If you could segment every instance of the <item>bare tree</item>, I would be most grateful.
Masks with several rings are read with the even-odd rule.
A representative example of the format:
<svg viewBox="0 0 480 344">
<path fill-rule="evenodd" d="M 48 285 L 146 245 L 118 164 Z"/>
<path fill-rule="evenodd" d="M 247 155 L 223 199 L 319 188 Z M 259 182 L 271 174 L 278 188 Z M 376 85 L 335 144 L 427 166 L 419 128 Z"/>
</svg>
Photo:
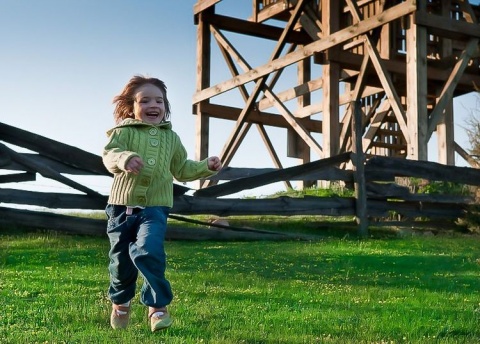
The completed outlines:
<svg viewBox="0 0 480 344">
<path fill-rule="evenodd" d="M 470 154 L 478 161 L 480 161 L 480 89 L 477 88 L 479 95 L 476 100 L 476 106 L 469 110 L 470 113 L 468 118 L 465 121 L 466 127 L 464 127 L 468 137 L 470 145 Z"/>
</svg>

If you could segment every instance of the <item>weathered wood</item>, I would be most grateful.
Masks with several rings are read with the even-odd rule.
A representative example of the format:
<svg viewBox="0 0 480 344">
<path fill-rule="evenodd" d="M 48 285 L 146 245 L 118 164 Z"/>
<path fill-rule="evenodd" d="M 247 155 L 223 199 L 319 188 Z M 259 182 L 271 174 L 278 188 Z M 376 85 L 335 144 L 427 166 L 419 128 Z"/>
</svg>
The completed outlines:
<svg viewBox="0 0 480 344">
<path fill-rule="evenodd" d="M 235 78 L 216 85 L 196 93 L 193 98 L 193 103 L 197 103 L 208 98 L 227 91 L 236 87 L 240 84 L 244 84 L 258 79 L 274 71 L 295 63 L 304 59 L 309 55 L 313 55 L 315 52 L 319 52 L 327 50 L 350 39 L 393 21 L 416 10 L 415 1 L 409 0 L 385 10 L 381 13 L 364 20 L 353 27 L 348 27 L 307 45 L 302 49 L 276 59 L 259 68 L 255 68 Z"/>
<path fill-rule="evenodd" d="M 352 171 L 342 169 L 335 167 L 326 167 L 317 171 L 306 173 L 302 173 L 292 177 L 288 180 L 341 180 L 349 182 L 353 180 Z M 231 167 L 227 166 L 215 175 L 208 178 L 210 180 L 231 180 L 248 177 L 257 176 L 267 173 L 279 171 L 283 169 L 275 168 L 253 168 Z"/>
<path fill-rule="evenodd" d="M 236 18 L 216 14 L 205 17 L 205 20 L 219 30 L 234 32 L 238 34 L 248 35 L 276 41 L 278 41 L 281 35 L 283 30 L 277 26 L 262 24 Z M 308 35 L 301 31 L 292 31 L 287 38 L 287 42 L 297 44 L 307 44 L 312 42 L 312 40 Z"/>
<path fill-rule="evenodd" d="M 480 38 L 480 27 L 476 25 L 464 21 L 451 19 L 447 17 L 428 13 L 423 10 L 415 12 L 414 20 L 416 25 L 428 27 L 428 28 L 432 34 L 452 39 L 457 39 L 461 40 L 469 37 L 475 37 Z"/>
<path fill-rule="evenodd" d="M 0 207 L 0 227 L 9 228 L 24 227 L 32 229 L 44 230 L 64 232 L 69 234 L 99 236 L 106 236 L 107 220 L 84 218 L 52 213 L 15 209 Z M 166 240 L 209 240 L 222 241 L 241 240 L 245 241 L 260 240 L 291 240 L 292 236 L 274 233 L 263 233 L 248 231 L 234 231 L 223 229 L 181 228 L 174 226 L 167 226 Z"/>
<path fill-rule="evenodd" d="M 40 154 L 68 165 L 91 172 L 91 174 L 108 175 L 109 173 L 103 165 L 101 157 L 72 146 L 14 127 L 8 125 L 0 122 L 0 136 L 1 140 L 17 146 L 23 147 Z"/>
<path fill-rule="evenodd" d="M 24 166 L 27 171 L 32 172 L 39 172 L 42 176 L 58 181 L 75 189 L 83 192 L 89 195 L 99 195 L 99 193 L 76 182 L 62 175 L 48 166 L 42 164 L 37 161 L 33 160 L 21 155 L 4 145 L 0 143 L 0 151 L 10 155 L 11 159 Z"/>
<path fill-rule="evenodd" d="M 362 146 L 362 134 L 363 130 L 361 105 L 359 100 L 352 102 L 353 113 L 352 122 L 352 136 L 354 152 L 352 155 L 352 159 L 355 193 L 355 211 L 358 227 L 358 232 L 359 236 L 364 237 L 368 236 L 367 198 L 366 189 L 365 166 L 365 157 Z"/>
<path fill-rule="evenodd" d="M 197 190 L 194 194 L 195 196 L 210 197 L 218 197 L 261 186 L 280 181 L 289 180 L 300 174 L 313 172 L 323 167 L 334 166 L 346 161 L 350 160 L 350 152 L 332 157 L 298 166 L 288 168 L 278 171 L 266 173 L 260 176 L 255 176 L 238 179 L 223 184 L 212 186 L 208 188 Z"/>
<path fill-rule="evenodd" d="M 298 198 L 282 197 L 267 199 L 222 199 L 193 196 L 180 196 L 175 199 L 171 214 L 178 214 L 188 215 L 201 214 L 206 214 L 222 216 L 255 215 L 278 215 L 282 216 L 301 215 L 316 215 L 341 216 L 354 215 L 354 198 L 344 197 L 310 197 Z"/>
<path fill-rule="evenodd" d="M 206 111 L 201 115 L 243 122 L 235 128 L 235 138 L 229 137 L 224 147 L 228 147 L 222 157 L 228 166 L 249 123 L 276 126 L 278 122 L 287 127 L 287 135 L 294 132 L 300 148 L 302 139 L 322 159 L 351 149 L 350 113 L 348 108 L 340 122 L 337 115 L 351 99 L 363 99 L 366 129 L 364 152 L 371 155 L 393 156 L 427 160 L 427 146 L 431 133 L 436 130 L 439 138 L 437 144 L 440 162 L 454 165 L 453 115 L 448 113 L 453 97 L 472 92 L 480 81 L 478 51 L 474 41 L 479 38 L 478 20 L 479 6 L 465 1 L 386 1 L 376 0 L 336 2 L 331 0 L 309 1 L 303 7 L 293 29 L 291 25 L 298 13 L 298 0 L 285 0 L 253 1 L 253 15 L 246 20 L 223 16 L 213 9 L 215 3 L 211 0 L 201 4 L 206 9 L 195 13 L 198 25 L 210 26 L 212 36 L 216 39 L 228 68 L 232 70 L 233 61 L 244 70 L 242 75 L 235 71 L 229 80 L 197 89 L 193 99 L 194 105 L 206 105 L 212 112 Z M 267 79 L 271 81 L 290 66 L 301 70 L 304 61 L 321 64 L 322 73 L 313 75 L 311 70 L 304 80 L 294 80 L 282 90 L 270 85 L 263 87 L 264 99 L 256 99 L 253 107 L 250 99 L 242 110 L 219 104 L 217 95 L 237 89 L 245 102 L 245 90 L 248 83 Z M 276 57 L 261 65 L 245 68 L 245 59 L 233 43 L 225 44 L 218 39 L 226 30 L 265 41 L 277 37 L 279 44 L 275 46 L 271 55 Z M 322 129 L 318 146 L 309 134 L 319 132 L 299 123 L 300 118 L 308 118 L 319 113 L 322 120 L 316 127 Z M 314 98 L 315 91 L 322 94 L 315 102 L 297 109 L 293 106 L 285 107 L 299 101 L 304 97 Z M 278 47 L 285 42 L 297 42 L 295 49 L 278 56 Z M 365 89 L 354 97 L 350 91 L 360 78 L 365 81 Z M 282 116 L 264 112 L 275 104 Z M 210 66 L 197 64 L 197 71 L 208 70 L 214 73 Z M 270 19 L 279 23 L 277 28 L 265 24 Z M 294 40 L 294 34 L 299 38 L 309 36 L 304 42 Z M 252 46 L 263 48 L 261 43 L 253 42 Z M 287 156 L 294 152 L 288 148 Z M 468 155 L 460 154 L 468 161 Z M 449 122 L 439 127 L 444 120 Z"/>
<path fill-rule="evenodd" d="M 369 199 L 395 199 L 407 201 L 413 201 L 437 203 L 442 203 L 469 204 L 474 202 L 474 197 L 469 196 L 438 194 L 411 194 L 408 187 L 402 186 L 392 183 L 381 183 L 371 182 L 367 184 L 367 195 Z"/>
<path fill-rule="evenodd" d="M 239 116 L 242 110 L 238 108 L 214 104 L 202 103 L 196 107 L 203 112 L 214 118 L 229 120 L 235 121 Z M 253 108 L 246 121 L 250 123 L 266 125 L 282 128 L 288 128 L 289 125 L 285 118 L 276 114 L 272 113 L 263 112 Z M 307 129 L 312 132 L 320 133 L 322 132 L 321 125 L 322 122 L 318 120 L 314 120 L 307 118 L 298 118 L 297 120 Z M 269 105 L 273 105 L 269 100 Z M 263 98 L 267 100 L 269 98 Z"/>
<path fill-rule="evenodd" d="M 98 195 L 69 194 L 67 193 L 49 193 L 32 191 L 11 189 L 5 188 L 0 188 L 0 202 L 14 204 L 38 206 L 54 209 L 73 209 L 96 210 L 103 210 L 107 204 L 108 196 Z"/>
<path fill-rule="evenodd" d="M 39 154 L 27 153 L 18 153 L 22 158 L 22 160 L 34 161 L 41 165 L 47 166 L 52 169 L 59 173 L 63 174 L 76 175 L 97 175 L 91 171 L 72 166 L 60 161 Z M 25 166 L 15 161 L 11 160 L 2 166 L 1 165 L 1 169 L 16 171 L 25 171 Z M 105 170 L 105 176 L 112 176 L 109 172 Z"/>
<path fill-rule="evenodd" d="M 450 203 L 446 204 L 437 203 L 404 201 L 400 202 L 396 201 L 392 201 L 368 200 L 367 208 L 369 217 L 388 217 L 394 213 L 411 218 L 417 218 L 446 219 L 455 219 L 463 217 L 465 213 L 466 206 L 462 204 L 454 204 Z"/>
<path fill-rule="evenodd" d="M 475 169 L 466 167 L 448 166 L 433 162 L 409 160 L 398 158 L 374 156 L 366 162 L 366 170 L 367 174 L 376 170 L 395 174 L 396 176 L 413 177 L 422 178 L 435 181 L 446 181 L 471 185 L 480 185 L 480 169 Z"/>
<path fill-rule="evenodd" d="M 31 181 L 35 181 L 37 176 L 33 173 L 27 172 L 25 173 L 19 173 L 3 175 L 0 175 L 0 184 L 5 183 L 13 183 Z"/>
</svg>

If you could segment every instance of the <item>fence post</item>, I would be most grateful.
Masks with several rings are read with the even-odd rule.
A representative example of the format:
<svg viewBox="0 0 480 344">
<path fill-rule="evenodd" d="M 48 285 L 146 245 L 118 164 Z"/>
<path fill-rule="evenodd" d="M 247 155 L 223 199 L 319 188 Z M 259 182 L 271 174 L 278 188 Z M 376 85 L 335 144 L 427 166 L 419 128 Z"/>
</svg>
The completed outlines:
<svg viewBox="0 0 480 344">
<path fill-rule="evenodd" d="M 359 236 L 364 237 L 368 236 L 367 200 L 366 193 L 365 168 L 365 156 L 362 145 L 362 136 L 363 128 L 362 119 L 361 104 L 359 100 L 351 101 L 351 105 L 353 110 L 352 123 L 352 135 L 353 151 L 352 158 L 354 182 L 356 208 L 355 210 Z"/>
</svg>

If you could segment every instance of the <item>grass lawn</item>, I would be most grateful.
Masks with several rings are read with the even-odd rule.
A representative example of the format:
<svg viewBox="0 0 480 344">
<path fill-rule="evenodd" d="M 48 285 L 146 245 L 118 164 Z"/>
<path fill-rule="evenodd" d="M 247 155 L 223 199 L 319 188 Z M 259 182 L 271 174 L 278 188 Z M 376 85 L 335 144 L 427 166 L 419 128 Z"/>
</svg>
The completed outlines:
<svg viewBox="0 0 480 344">
<path fill-rule="evenodd" d="M 243 343 L 480 343 L 480 237 L 455 234 L 398 238 L 385 237 L 360 240 L 350 237 L 341 238 L 327 237 L 317 241 L 251 242 L 170 242 L 166 243 L 168 258 L 168 275 L 176 296 L 170 308 L 174 321 L 172 328 L 159 333 L 151 333 L 146 318 L 146 308 L 135 299 L 130 327 L 124 331 L 113 331 L 109 325 L 110 304 L 105 295 L 108 286 L 107 257 L 109 246 L 107 239 L 67 235 L 49 232 L 23 232 L 12 230 L 0 230 L 0 343 Z"/>
</svg>

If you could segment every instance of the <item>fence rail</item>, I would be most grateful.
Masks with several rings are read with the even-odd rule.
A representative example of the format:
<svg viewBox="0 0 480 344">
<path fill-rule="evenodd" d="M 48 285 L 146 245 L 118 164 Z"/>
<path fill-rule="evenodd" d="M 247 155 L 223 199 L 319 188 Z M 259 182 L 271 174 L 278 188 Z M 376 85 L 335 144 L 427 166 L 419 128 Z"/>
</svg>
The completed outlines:
<svg viewBox="0 0 480 344">
<path fill-rule="evenodd" d="M 340 169 L 340 165 L 350 162 L 355 157 L 355 153 L 345 153 L 340 155 L 285 169 L 273 169 L 225 168 L 212 178 L 220 183 L 207 188 L 196 190 L 192 197 L 185 193 L 191 189 L 178 184 L 174 184 L 174 205 L 170 213 L 178 215 L 213 215 L 225 217 L 240 215 L 280 215 L 284 216 L 303 215 L 355 216 L 359 200 L 354 197 L 282 197 L 263 199 L 241 199 L 224 197 L 240 192 L 280 181 L 295 180 L 312 180 L 341 181 L 347 185 L 353 185 L 358 178 L 355 171 Z M 44 137 L 0 123 L 0 140 L 7 144 L 0 143 L 0 168 L 11 173 L 0 175 L 0 183 L 18 183 L 35 180 L 37 174 L 60 182 L 75 190 L 77 193 L 61 193 L 28 191 L 12 188 L 0 187 L 0 202 L 5 204 L 39 206 L 53 209 L 71 209 L 104 210 L 108 197 L 76 182 L 64 175 L 82 175 L 111 176 L 101 163 L 101 157 Z M 375 156 L 366 160 L 363 171 L 366 185 L 366 194 L 362 204 L 366 206 L 366 212 L 369 219 L 386 218 L 392 213 L 413 219 L 420 218 L 424 221 L 444 219 L 449 220 L 461 218 L 474 201 L 470 196 L 418 194 L 397 183 L 398 177 L 420 178 L 426 182 L 439 181 L 450 182 L 476 186 L 480 185 L 480 170 L 475 168 L 448 166 L 436 163 Z M 0 212 L 0 224 L 4 226 L 23 226 L 68 231 L 78 233 L 104 235 L 105 221 L 87 219 L 39 211 L 32 211 L 1 207 Z M 169 237 L 184 239 L 190 235 L 194 238 L 228 238 L 223 230 L 213 231 L 206 234 L 200 231 L 192 232 L 171 232 Z M 252 238 L 259 233 L 235 232 L 232 237 Z M 19 153 L 5 144 L 26 148 L 37 153 Z"/>
</svg>

